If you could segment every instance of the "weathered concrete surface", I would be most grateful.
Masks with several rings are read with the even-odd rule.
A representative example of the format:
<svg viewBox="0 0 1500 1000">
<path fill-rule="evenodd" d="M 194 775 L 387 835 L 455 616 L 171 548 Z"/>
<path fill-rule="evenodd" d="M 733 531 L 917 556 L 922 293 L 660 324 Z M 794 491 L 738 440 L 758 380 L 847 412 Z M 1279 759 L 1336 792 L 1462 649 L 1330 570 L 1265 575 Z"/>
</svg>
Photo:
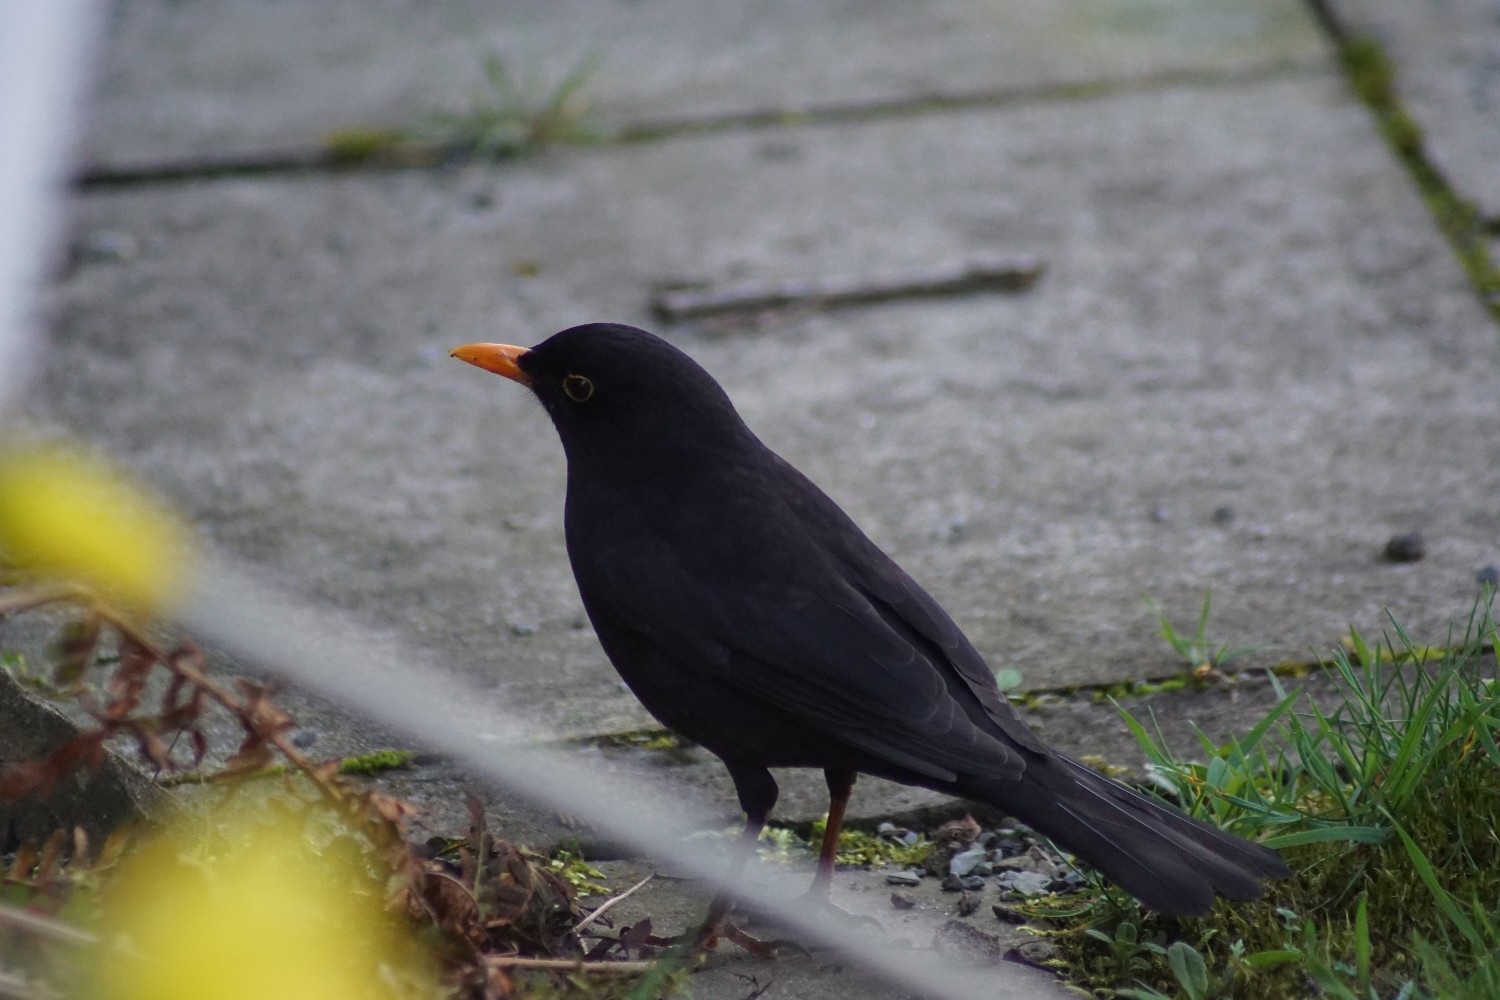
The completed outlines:
<svg viewBox="0 0 1500 1000">
<path fill-rule="evenodd" d="M 1422 128 L 1427 154 L 1463 198 L 1472 200 L 1489 219 L 1500 219 L 1500 10 L 1492 0 L 1338 0 L 1333 5 L 1352 32 L 1371 35 L 1381 43 L 1397 70 L 1397 97 Z"/>
<path fill-rule="evenodd" d="M 992 886 L 977 894 L 978 910 L 965 917 L 957 912 L 959 894 L 941 892 L 937 879 L 925 879 L 918 887 L 900 890 L 912 908 L 899 909 L 890 902 L 893 888 L 885 882 L 885 870 L 835 872 L 830 899 L 860 922 L 860 932 L 896 954 L 937 952 L 951 961 L 955 973 L 965 976 L 965 988 L 958 994 L 988 1000 L 1077 997 L 1051 975 L 1000 957 L 1016 950 L 1028 955 L 1044 944 L 1034 936 L 995 918 L 992 907 L 1003 898 Z M 694 994 L 742 998 L 758 987 L 769 987 L 766 997 L 847 998 L 904 1000 L 912 994 L 868 976 L 839 956 L 820 950 L 804 956 L 790 949 L 773 963 L 755 959 L 724 943 L 693 978 Z M 602 864 L 608 887 L 622 891 L 656 870 L 662 874 L 610 912 L 616 929 L 649 918 L 655 932 L 673 934 L 697 925 L 710 898 L 706 888 L 674 878 L 670 869 L 631 861 Z M 760 868 L 765 895 L 791 897 L 805 890 L 810 874 L 810 858 L 806 864 L 767 862 Z M 747 922 L 748 929 L 768 939 L 775 938 L 774 928 Z"/>
<path fill-rule="evenodd" d="M 477 0 L 433 4 L 400 0 L 251 0 L 128 0 L 113 8 L 88 142 L 89 160 L 120 167 L 193 155 L 227 156 L 318 144 L 332 128 L 372 124 L 404 125 L 433 110 L 462 111 L 481 88 L 480 56 L 497 51 L 529 89 L 541 95 L 585 58 L 601 60 L 590 86 L 602 124 L 925 98 L 1193 71 L 1226 73 L 1322 60 L 1322 44 L 1297 0 L 1091 0 L 1061 5 L 1042 0 L 1011 0 L 1003 5 L 947 0 L 922 4 L 708 0 L 576 0 L 498 4 Z"/>
<path fill-rule="evenodd" d="M 814 477 L 950 608 L 990 658 L 1038 688 L 1174 672 L 1143 594 L 1186 627 L 1211 586 L 1214 642 L 1259 645 L 1261 661 L 1327 650 L 1349 622 L 1378 633 L 1388 605 L 1419 639 L 1441 640 L 1474 600 L 1476 569 L 1500 561 L 1500 344 L 1405 177 L 1330 67 L 1302 9 L 1290 0 L 1006 5 L 1002 22 L 991 5 L 721 5 L 662 3 L 529 5 L 491 15 L 474 6 L 134 2 L 117 7 L 88 148 L 94 161 L 119 164 L 306 144 L 342 124 L 405 122 L 419 109 L 460 106 L 487 44 L 555 75 L 589 49 L 603 50 L 596 88 L 606 123 L 879 101 L 913 101 L 909 114 L 876 122 L 777 127 L 554 153 L 523 163 L 424 173 L 274 177 L 83 192 L 74 203 L 75 266 L 58 280 L 55 347 L 34 398 L 37 417 L 108 447 L 182 505 L 208 538 L 325 605 L 487 682 L 497 708 L 556 738 L 649 724 L 605 663 L 580 613 L 561 545 L 562 458 L 549 425 L 520 389 L 445 358 L 450 346 L 477 338 L 532 342 L 568 324 L 605 318 L 642 324 L 652 283 L 864 273 L 1002 251 L 1040 256 L 1049 273 L 1032 293 L 676 327 L 664 332 L 718 375 L 761 435 Z M 293 702 L 324 754 L 382 746 L 387 737 L 311 700 Z M 1131 79 L 1120 91 L 922 110 L 921 97 Z M 733 811 L 723 776 L 699 755 L 679 769 L 600 752 L 600 767 L 653 767 L 666 785 L 692 773 L 695 795 Z M 464 777 L 437 765 L 389 781 L 445 816 Z M 569 823 L 502 802 L 506 835 L 546 841 Z M 1427 535 L 1427 559 L 1396 567 L 1379 559 L 1386 538 L 1416 527 Z M 821 812 L 819 777 L 786 782 L 783 816 Z M 1075 751 L 1099 748 L 1091 729 L 1054 716 L 1042 728 Z M 886 799 L 873 781 L 855 798 L 864 816 L 931 801 Z M 1232 723 L 1233 704 L 1207 710 Z"/>
<path fill-rule="evenodd" d="M 551 428 L 523 390 L 445 359 L 446 348 L 471 339 L 537 340 L 556 327 L 603 317 L 643 323 L 646 287 L 664 277 L 719 279 L 860 271 L 1011 247 L 1041 256 L 1051 271 L 1032 294 L 780 318 L 727 336 L 692 327 L 667 332 L 720 376 L 754 427 L 823 485 L 949 607 L 996 665 L 1020 668 L 1029 687 L 1085 683 L 1175 670 L 1142 594 L 1185 623 L 1213 588 L 1215 636 L 1275 659 L 1328 648 L 1349 622 L 1377 632 L 1387 605 L 1418 635 L 1437 639 L 1473 602 L 1475 570 L 1500 556 L 1496 339 L 1418 201 L 1335 79 L 1320 77 L 1245 88 L 1188 89 L 764 135 L 726 135 L 563 155 L 494 171 L 240 181 L 89 195 L 77 208 L 82 234 L 122 233 L 141 245 L 134 259 L 85 263 L 65 283 L 57 347 L 39 399 L 69 428 L 109 445 L 179 501 L 216 541 L 322 598 L 425 645 L 495 685 L 497 701 L 562 736 L 644 722 L 603 659 L 582 617 L 561 546 L 562 459 Z M 1429 556 L 1413 566 L 1381 563 L 1386 537 L 1416 527 L 1427 533 Z"/>
</svg>

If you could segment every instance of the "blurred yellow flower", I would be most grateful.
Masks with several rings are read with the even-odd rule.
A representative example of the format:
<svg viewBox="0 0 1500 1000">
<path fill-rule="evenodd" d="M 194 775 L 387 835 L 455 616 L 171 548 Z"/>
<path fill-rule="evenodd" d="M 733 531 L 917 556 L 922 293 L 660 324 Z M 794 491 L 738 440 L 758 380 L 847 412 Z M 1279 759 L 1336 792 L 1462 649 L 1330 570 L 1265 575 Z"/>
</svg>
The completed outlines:
<svg viewBox="0 0 1500 1000">
<path fill-rule="evenodd" d="M 103 464 L 74 451 L 54 446 L 0 451 L 0 561 L 40 574 L 88 583 L 114 593 L 137 609 L 151 609 L 171 602 L 186 584 L 190 568 L 187 532 L 165 506 Z"/>
<path fill-rule="evenodd" d="M 440 995 L 397 919 L 383 911 L 381 884 L 335 851 L 315 852 L 300 824 L 273 824 L 262 821 L 224 836 L 189 836 L 183 829 L 163 835 L 129 855 L 102 893 L 102 943 L 95 954 L 83 996 L 89 1000 L 355 1000 Z"/>
</svg>

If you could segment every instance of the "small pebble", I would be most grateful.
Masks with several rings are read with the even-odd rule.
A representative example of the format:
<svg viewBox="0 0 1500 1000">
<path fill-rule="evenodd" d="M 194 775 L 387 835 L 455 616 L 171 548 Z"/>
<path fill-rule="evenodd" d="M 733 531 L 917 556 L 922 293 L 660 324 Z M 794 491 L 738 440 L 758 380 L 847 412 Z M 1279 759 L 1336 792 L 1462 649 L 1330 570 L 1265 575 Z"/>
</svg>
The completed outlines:
<svg viewBox="0 0 1500 1000">
<path fill-rule="evenodd" d="M 985 883 L 982 877 L 971 875 L 960 880 L 962 889 L 969 891 L 981 891 L 984 887 Z"/>
<path fill-rule="evenodd" d="M 296 731 L 291 738 L 293 745 L 299 749 L 306 749 L 315 744 L 318 739 L 320 734 L 316 729 L 308 728 L 304 728 Z"/>
<path fill-rule="evenodd" d="M 943 879 L 941 886 L 942 890 L 946 892 L 960 892 L 964 890 L 963 880 L 957 876 L 949 875 Z"/>
<path fill-rule="evenodd" d="M 984 831 L 975 841 L 976 846 L 987 849 L 992 848 L 997 838 L 996 831 Z"/>
<path fill-rule="evenodd" d="M 977 893 L 965 892 L 958 901 L 956 909 L 959 916 L 964 917 L 970 916 L 979 909 L 980 901 L 980 897 Z"/>
<path fill-rule="evenodd" d="M 890 898 L 891 903 L 895 908 L 908 910 L 914 908 L 915 904 L 915 900 L 910 897 L 898 892 L 892 892 Z"/>
<path fill-rule="evenodd" d="M 1014 924 L 1023 924 L 1028 921 L 1028 917 L 1011 906 L 1001 903 L 996 903 L 992 907 L 995 916 L 1003 922 Z"/>
<path fill-rule="evenodd" d="M 1212 514 L 1212 519 L 1214 524 L 1222 526 L 1232 523 L 1235 518 L 1235 510 L 1226 504 L 1215 509 Z"/>
<path fill-rule="evenodd" d="M 995 881 L 1000 888 L 1024 895 L 1040 895 L 1050 891 L 1053 880 L 1050 876 L 1032 871 L 1003 872 Z"/>
<path fill-rule="evenodd" d="M 981 829 L 972 816 L 967 815 L 960 819 L 951 820 L 939 827 L 933 839 L 939 843 L 953 842 L 964 845 L 970 844 L 979 836 Z"/>
<path fill-rule="evenodd" d="M 906 872 L 899 873 L 887 873 L 886 878 L 887 884 L 908 887 L 913 887 L 920 884 L 920 879 L 917 875 Z"/>
<path fill-rule="evenodd" d="M 1416 562 L 1425 556 L 1425 542 L 1420 532 L 1415 531 L 1404 534 L 1393 536 L 1387 543 L 1384 550 L 1384 556 L 1389 562 L 1400 563 Z"/>
<path fill-rule="evenodd" d="M 963 877 L 971 874 L 976 866 L 984 862 L 987 852 L 981 848 L 975 847 L 955 854 L 949 861 L 949 873 L 956 876 Z"/>
<path fill-rule="evenodd" d="M 987 861 L 982 861 L 973 868 L 969 874 L 982 877 L 992 875 L 994 870 L 992 864 Z"/>
<path fill-rule="evenodd" d="M 1047 941 L 1036 940 L 1023 943 L 1015 949 L 1016 956 L 1020 961 L 1040 967 L 1056 957 L 1057 949 L 1055 945 Z"/>
</svg>

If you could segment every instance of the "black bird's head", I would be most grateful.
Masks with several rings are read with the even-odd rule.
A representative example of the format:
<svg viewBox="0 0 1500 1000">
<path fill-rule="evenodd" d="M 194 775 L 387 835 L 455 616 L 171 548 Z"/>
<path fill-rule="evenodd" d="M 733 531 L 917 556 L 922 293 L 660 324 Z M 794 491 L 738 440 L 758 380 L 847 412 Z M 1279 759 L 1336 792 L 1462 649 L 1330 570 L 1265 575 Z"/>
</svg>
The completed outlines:
<svg viewBox="0 0 1500 1000">
<path fill-rule="evenodd" d="M 552 419 L 571 463 L 605 459 L 610 465 L 672 458 L 671 451 L 721 447 L 750 434 L 719 384 L 691 358 L 656 335 L 626 325 L 594 323 L 563 330 L 530 349 L 500 344 L 468 344 L 452 350 L 451 356 L 530 387 Z"/>
</svg>

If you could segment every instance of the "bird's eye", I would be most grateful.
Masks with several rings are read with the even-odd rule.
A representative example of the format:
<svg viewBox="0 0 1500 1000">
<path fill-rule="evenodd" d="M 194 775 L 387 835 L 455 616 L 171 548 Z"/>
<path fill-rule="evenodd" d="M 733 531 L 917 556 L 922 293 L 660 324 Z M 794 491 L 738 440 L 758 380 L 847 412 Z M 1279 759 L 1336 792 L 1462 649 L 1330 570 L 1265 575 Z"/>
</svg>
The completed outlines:
<svg viewBox="0 0 1500 1000">
<path fill-rule="evenodd" d="M 594 386 L 591 380 L 583 376 L 569 373 L 563 380 L 562 384 L 564 392 L 569 398 L 578 403 L 586 402 L 592 395 L 594 391 Z"/>
</svg>

